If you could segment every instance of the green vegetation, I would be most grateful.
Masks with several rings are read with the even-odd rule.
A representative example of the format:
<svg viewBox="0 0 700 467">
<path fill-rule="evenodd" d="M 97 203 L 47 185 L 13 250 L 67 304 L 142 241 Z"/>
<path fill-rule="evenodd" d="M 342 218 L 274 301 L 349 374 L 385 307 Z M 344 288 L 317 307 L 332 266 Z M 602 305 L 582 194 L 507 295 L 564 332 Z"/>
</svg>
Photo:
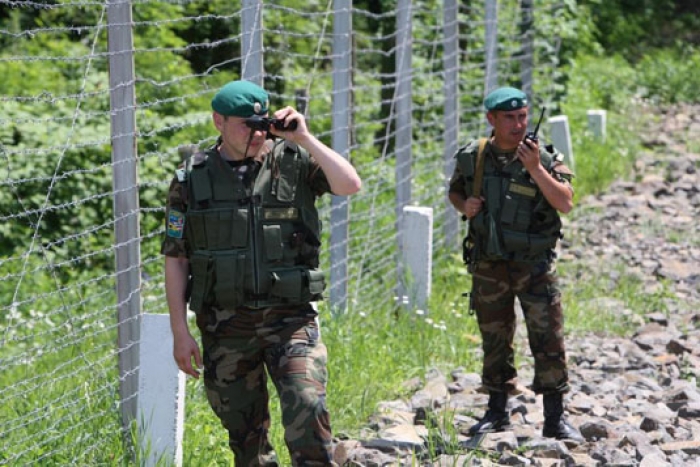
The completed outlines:
<svg viewBox="0 0 700 467">
<path fill-rule="evenodd" d="M 1 96 L 26 96 L 27 101 L 3 100 L 3 120 L 14 124 L 0 126 L 0 214 L 7 221 L 0 223 L 0 303 L 8 304 L 28 290 L 35 298 L 0 316 L 3 332 L 0 383 L 0 434 L 17 449 L 12 453 L 0 452 L 0 464 L 18 451 L 33 460 L 51 459 L 44 465 L 122 465 L 125 452 L 119 425 L 113 282 L 112 234 L 92 234 L 91 226 L 103 226 L 110 233 L 112 213 L 109 125 L 104 113 L 109 107 L 107 64 L 97 59 L 89 75 L 68 59 L 50 67 L 41 61 L 7 59 L 14 56 L 88 56 L 92 43 L 76 31 L 58 37 L 30 39 L 0 35 Z M 583 0 L 562 2 L 568 7 L 547 20 L 556 23 L 563 41 L 560 65 L 554 77 L 536 76 L 539 83 L 551 78 L 559 96 L 557 104 L 569 118 L 576 159 L 576 198 L 603 191 L 613 180 L 628 177 L 640 149 L 641 99 L 655 103 L 700 102 L 700 40 L 697 35 L 700 8 L 695 0 L 631 1 Z M 380 401 L 409 395 L 404 382 L 414 377 L 423 378 L 432 367 L 448 372 L 462 366 L 466 371 L 480 371 L 478 330 L 462 293 L 470 289 L 470 280 L 456 250 L 436 252 L 433 295 L 427 310 L 406 310 L 393 303 L 362 303 L 350 314 L 335 316 L 322 304 L 323 337 L 329 351 L 329 405 L 335 432 L 357 437 Z M 221 15 L 215 20 L 184 26 L 175 23 L 147 29 L 137 37 L 137 47 L 154 49 L 139 59 L 138 100 L 145 105 L 138 116 L 140 131 L 149 137 L 139 142 L 140 168 L 152 180 L 168 180 L 174 163 L 161 160 L 160 149 L 211 138 L 205 93 L 220 84 L 226 74 L 206 73 L 210 65 L 236 56 L 235 47 L 205 48 L 175 55 L 167 48 L 219 40 L 233 36 L 239 28 L 229 1 L 202 1 L 180 5 L 159 3 L 156 7 L 136 1 L 135 21 L 154 21 L 186 15 Z M 568 333 L 603 332 L 625 333 L 635 321 L 634 315 L 664 309 L 667 290 L 650 292 L 620 264 L 609 267 L 615 278 L 567 264 L 561 267 L 562 278 L 579 286 L 563 288 Z M 233 465 L 223 430 L 207 405 L 201 381 L 188 380 L 184 465 L 209 466 Z M 314 57 L 319 21 L 292 22 L 280 8 L 267 17 L 280 28 L 300 35 L 293 44 L 271 43 L 265 69 L 288 70 L 299 82 L 270 81 L 276 94 L 287 95 L 303 81 L 306 66 L 290 62 L 295 53 Z M 87 5 L 72 17 L 57 9 L 22 9 L 0 6 L 0 29 L 15 33 L 47 25 L 94 26 L 99 12 Z M 354 5 L 378 15 L 359 18 L 354 27 L 361 29 L 358 48 L 371 42 L 372 36 L 392 34 L 393 18 L 383 17 L 387 2 L 356 1 Z M 358 144 L 372 146 L 371 137 L 387 133 L 380 120 L 390 110 L 379 105 L 357 120 L 371 129 Z M 587 130 L 587 109 L 607 109 L 607 141 L 596 141 Z M 632 312 L 623 319 L 592 314 L 595 299 L 603 297 L 619 301 Z M 68 243 L 37 245 L 42 259 L 21 256 L 37 238 L 65 238 L 76 232 L 90 232 Z M 145 211 L 162 205 L 162 185 L 143 185 L 140 202 Z M 273 409 L 273 442 L 285 465 L 289 464 L 276 405 Z M 375 164 L 364 177 L 376 183 L 390 184 L 394 173 L 387 164 Z M 68 96 L 80 93 L 98 96 L 87 104 L 66 98 L 42 104 L 30 100 L 38 95 Z M 155 232 L 163 220 L 157 215 L 145 216 L 141 232 Z M 371 65 L 389 77 L 391 61 L 378 55 Z M 168 126 L 185 112 L 197 123 L 182 129 Z M 422 173 L 416 193 L 435 191 L 428 174 Z M 369 106 L 383 99 L 370 93 L 358 93 L 356 102 Z M 47 163 L 26 164 L 23 151 L 37 151 Z M 78 360 L 83 371 L 72 374 L 59 371 Z M 79 264 L 63 268 L 53 267 L 69 258 L 80 258 Z M 37 228 L 37 208 L 63 206 L 46 212 Z M 465 95 L 465 103 L 478 107 L 478 93 Z M 319 130 L 327 132 L 331 118 L 318 119 Z M 76 403 L 94 417 L 77 418 Z M 64 173 L 62 183 L 51 190 L 54 174 Z M 428 424 L 435 429 L 452 424 L 432 419 Z M 101 194 L 85 201 L 77 197 L 80 192 Z M 441 115 L 425 115 L 423 121 L 441 122 Z M 32 437 L 27 437 L 23 425 L 37 427 Z M 312 83 L 314 87 L 329 88 L 328 79 Z M 69 146 L 74 139 L 92 142 L 85 146 Z M 369 78 L 362 74 L 354 84 L 361 88 Z M 156 251 L 158 238 L 147 240 L 149 249 Z M 104 31 L 96 51 L 105 53 Z M 32 327 L 13 325 L 23 320 L 31 321 Z M 101 290 L 84 299 L 82 291 Z M 430 86 L 421 77 L 413 86 Z M 379 197 L 391 197 L 393 193 L 381 189 Z M 381 92 L 390 96 L 393 88 L 386 85 Z M 418 141 L 418 145 L 438 145 L 433 141 Z M 26 180 L 22 185 L 6 181 L 12 179 Z M 48 407 L 45 413 L 36 413 L 36 407 Z M 100 438 L 100 449 L 93 449 L 95 439 Z M 52 352 L 43 352 L 50 339 Z M 312 66 L 329 67 L 322 60 Z M 173 80 L 170 86 L 153 85 Z M 381 45 L 388 52 L 393 44 Z"/>
</svg>

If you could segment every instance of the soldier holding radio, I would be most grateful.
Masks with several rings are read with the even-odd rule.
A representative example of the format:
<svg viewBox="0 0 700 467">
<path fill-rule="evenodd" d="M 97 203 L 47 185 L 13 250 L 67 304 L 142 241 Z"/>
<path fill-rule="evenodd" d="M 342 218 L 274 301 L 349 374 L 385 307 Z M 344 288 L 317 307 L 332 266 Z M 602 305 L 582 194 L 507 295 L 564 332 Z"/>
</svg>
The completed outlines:
<svg viewBox="0 0 700 467">
<path fill-rule="evenodd" d="M 516 373 L 513 343 L 516 321 L 514 299 L 519 298 L 527 326 L 530 347 L 535 363 L 533 390 L 543 396 L 545 420 L 543 430 L 543 436 L 582 442 L 581 434 L 564 418 L 563 394 L 569 390 L 567 366 L 563 337 L 563 317 L 560 292 L 554 265 L 556 244 L 561 236 L 561 221 L 558 213 L 568 213 L 573 207 L 572 173 L 562 162 L 562 155 L 549 146 L 540 145 L 536 132 L 527 134 L 528 110 L 526 95 L 518 89 L 507 87 L 492 91 L 485 99 L 486 116 L 493 129 L 492 137 L 474 141 L 458 151 L 455 171 L 450 182 L 449 199 L 453 205 L 469 222 L 469 231 L 464 243 L 464 256 L 472 276 L 471 308 L 475 310 L 481 334 L 484 354 L 483 361 L 482 384 L 489 392 L 488 410 L 482 419 L 469 430 L 472 435 L 505 430 L 511 425 L 507 408 L 508 394 L 516 389 Z"/>
</svg>

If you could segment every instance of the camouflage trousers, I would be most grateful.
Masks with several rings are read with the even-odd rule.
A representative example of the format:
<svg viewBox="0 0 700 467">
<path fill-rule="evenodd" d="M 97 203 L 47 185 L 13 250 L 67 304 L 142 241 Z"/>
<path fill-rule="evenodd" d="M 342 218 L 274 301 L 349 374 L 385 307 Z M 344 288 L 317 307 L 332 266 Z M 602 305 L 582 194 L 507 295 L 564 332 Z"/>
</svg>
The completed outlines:
<svg viewBox="0 0 700 467">
<path fill-rule="evenodd" d="M 269 396 L 267 386 L 268 374 L 279 396 L 286 442 L 294 466 L 332 466 L 332 437 L 329 414 L 326 407 L 327 351 L 321 340 L 314 310 L 308 310 L 285 310 L 270 308 L 262 310 L 240 309 L 227 313 L 222 310 L 215 310 L 219 323 L 214 334 L 203 329 L 202 335 L 204 368 L 204 380 L 208 401 L 228 432 L 230 447 L 234 454 L 236 467 L 278 466 L 277 457 L 268 439 L 270 425 Z"/>
<path fill-rule="evenodd" d="M 520 301 L 527 329 L 529 345 L 534 361 L 535 369 L 532 389 L 537 393 L 562 393 L 568 391 L 568 376 L 563 335 L 563 317 L 561 303 L 561 296 L 553 263 L 546 261 L 537 264 L 506 261 L 484 261 L 477 264 L 473 274 L 472 304 L 476 312 L 483 343 L 484 355 L 482 377 L 484 387 L 494 392 L 509 392 L 516 388 L 517 380 L 517 371 L 515 366 L 513 341 L 516 327 L 516 316 L 514 306 L 515 296 Z"/>
</svg>

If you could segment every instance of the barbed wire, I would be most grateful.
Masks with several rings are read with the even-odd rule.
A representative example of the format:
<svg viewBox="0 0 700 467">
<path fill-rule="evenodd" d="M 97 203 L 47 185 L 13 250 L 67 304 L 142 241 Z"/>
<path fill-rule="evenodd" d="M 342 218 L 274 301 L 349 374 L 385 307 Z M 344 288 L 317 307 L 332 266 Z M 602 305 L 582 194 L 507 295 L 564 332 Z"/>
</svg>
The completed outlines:
<svg viewBox="0 0 700 467">
<path fill-rule="evenodd" d="M 251 54 L 229 52 L 233 48 L 244 48 L 242 32 L 234 29 L 244 10 L 191 15 L 178 8 L 180 16 L 145 20 L 139 17 L 139 7 L 157 5 L 190 6 L 198 2 L 183 0 L 133 0 L 134 22 L 106 24 L 106 2 L 70 0 L 55 3 L 0 0 L 11 12 L 88 12 L 93 24 L 23 24 L 22 29 L 2 22 L 0 41 L 11 46 L 0 52 L 0 61 L 12 90 L 0 94 L 0 192 L 5 196 L 0 206 L 0 372 L 0 465 L 58 462 L 72 456 L 74 464 L 93 464 L 122 434 L 116 414 L 120 405 L 117 358 L 138 343 L 117 350 L 117 312 L 125 303 L 116 293 L 118 275 L 133 272 L 143 277 L 140 288 L 143 310 L 166 312 L 159 245 L 164 234 L 165 194 L 181 158 L 179 148 L 188 143 L 200 148 L 215 142 L 208 101 L 223 82 L 239 77 Z M 351 128 L 350 158 L 363 179 L 363 191 L 350 199 L 347 287 L 350 308 L 377 307 L 395 306 L 397 235 L 395 198 L 397 147 L 410 147 L 412 178 L 428 183 L 413 186 L 411 203 L 434 208 L 436 255 L 448 250 L 445 237 L 437 231 L 453 214 L 445 208 L 443 106 L 448 98 L 460 103 L 459 139 L 463 143 L 483 131 L 482 99 L 485 85 L 485 0 L 459 4 L 457 40 L 461 45 L 458 70 L 446 70 L 442 61 L 445 39 L 439 2 L 413 1 L 413 17 L 431 19 L 411 37 L 412 142 L 397 142 L 396 105 L 402 97 L 393 63 L 400 47 L 398 33 L 389 25 L 397 19 L 397 9 L 377 12 L 349 6 L 354 23 L 375 22 L 376 28 L 352 30 Z M 332 118 L 332 0 L 297 10 L 275 1 L 258 3 L 265 58 L 265 77 L 277 102 L 292 100 L 300 88 L 310 96 L 307 119 L 319 137 L 330 139 Z M 538 61 L 542 53 L 557 55 L 557 33 L 536 36 L 541 45 L 530 53 L 521 49 L 520 0 L 500 0 L 497 70 L 505 82 L 525 57 Z M 202 27 L 222 22 L 233 29 L 224 36 L 186 40 L 174 33 L 174 42 L 145 41 L 123 52 L 110 52 L 105 32 L 112 28 L 131 28 L 139 39 L 168 28 Z M 137 140 L 134 161 L 139 167 L 139 180 L 115 191 L 110 180 L 125 163 L 109 159 L 113 139 L 125 137 Z M 114 89 L 108 83 L 110 60 L 132 53 L 136 64 L 135 76 Z M 31 68 L 71 77 L 64 86 L 45 86 L 16 86 L 34 78 L 19 75 Z M 93 439 L 77 454 L 70 441 L 94 430 L 96 423 L 107 423 L 114 433 Z M 119 248 L 139 244 L 141 259 L 116 272 L 115 255 Z M 138 193 L 140 206 L 113 216 L 113 198 L 128 192 Z M 117 112 L 134 112 L 136 131 L 113 131 L 109 122 Z M 139 234 L 127 240 L 115 238 L 115 225 L 128 218 L 138 218 Z M 341 222 L 331 219 L 330 197 L 322 198 L 319 212 L 326 232 Z M 168 69 L 209 52 L 214 57 L 196 70 Z M 540 0 L 532 14 L 553 15 L 561 5 L 560 0 Z M 458 75 L 459 95 L 446 95 L 443 86 L 446 73 L 455 71 Z M 112 102 L 115 93 L 131 86 L 136 89 L 136 102 Z M 28 47 L 37 43 L 55 44 L 66 39 L 72 48 Z M 555 94 L 549 84 L 537 85 L 543 96 Z M 324 248 L 321 261 L 329 269 L 328 248 Z M 289 21 L 265 22 L 265 17 L 283 18 Z M 541 66 L 548 70 L 551 62 L 542 59 Z"/>
</svg>

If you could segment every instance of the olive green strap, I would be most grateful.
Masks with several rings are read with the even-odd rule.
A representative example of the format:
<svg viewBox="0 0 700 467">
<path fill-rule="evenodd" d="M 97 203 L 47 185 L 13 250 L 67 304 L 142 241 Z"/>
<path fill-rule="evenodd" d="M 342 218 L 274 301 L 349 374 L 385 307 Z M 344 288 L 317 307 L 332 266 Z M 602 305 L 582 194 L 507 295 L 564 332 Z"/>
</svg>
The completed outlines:
<svg viewBox="0 0 700 467">
<path fill-rule="evenodd" d="M 487 138 L 480 138 L 476 160 L 476 165 L 474 181 L 473 190 L 472 196 L 479 197 L 481 192 L 483 179 L 484 169 L 484 159 L 485 161 L 484 153 L 485 147 L 488 140 Z"/>
</svg>

